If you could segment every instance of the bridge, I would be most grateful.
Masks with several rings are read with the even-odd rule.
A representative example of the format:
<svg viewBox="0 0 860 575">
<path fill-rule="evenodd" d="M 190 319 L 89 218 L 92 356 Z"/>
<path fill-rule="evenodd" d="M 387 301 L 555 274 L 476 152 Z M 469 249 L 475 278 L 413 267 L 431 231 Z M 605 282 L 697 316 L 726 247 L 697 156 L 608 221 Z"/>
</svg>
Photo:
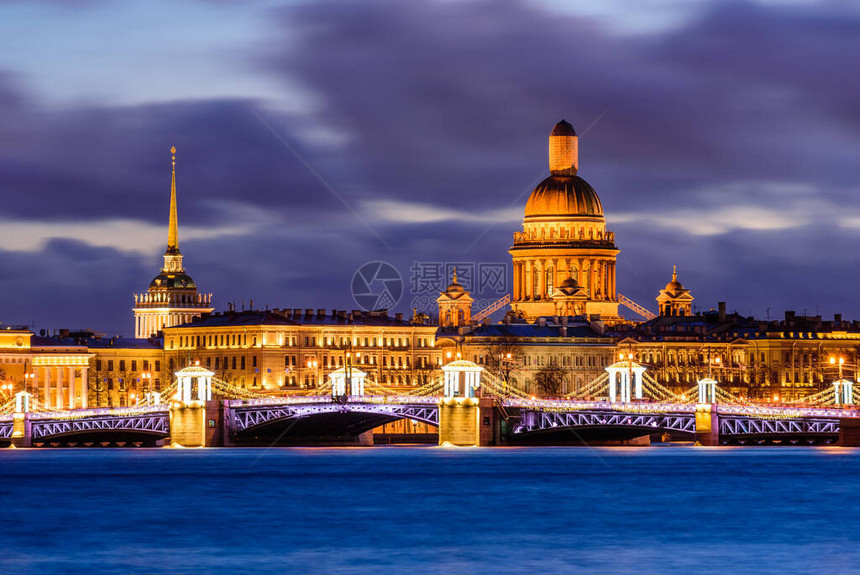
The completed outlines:
<svg viewBox="0 0 860 575">
<path fill-rule="evenodd" d="M 0 407 L 0 442 L 20 446 L 119 446 L 373 445 L 372 429 L 401 418 L 426 423 L 439 429 L 439 444 L 466 445 L 646 445 L 654 438 L 696 441 L 703 445 L 822 444 L 860 446 L 860 410 L 854 409 L 854 391 L 849 382 L 834 382 L 835 391 L 817 395 L 818 405 L 755 406 L 720 389 L 716 380 L 704 379 L 689 393 L 675 394 L 648 376 L 643 367 L 625 359 L 607 368 L 607 373 L 576 393 L 557 399 L 538 399 L 502 381 L 472 362 L 457 360 L 443 367 L 443 377 L 405 395 L 368 380 L 358 368 L 341 368 L 330 375 L 326 386 L 305 395 L 263 397 L 214 378 L 214 373 L 195 365 L 176 372 L 176 381 L 160 394 L 150 394 L 139 406 L 50 412 L 21 391 L 10 404 Z M 698 393 L 698 402 L 688 400 Z"/>
</svg>

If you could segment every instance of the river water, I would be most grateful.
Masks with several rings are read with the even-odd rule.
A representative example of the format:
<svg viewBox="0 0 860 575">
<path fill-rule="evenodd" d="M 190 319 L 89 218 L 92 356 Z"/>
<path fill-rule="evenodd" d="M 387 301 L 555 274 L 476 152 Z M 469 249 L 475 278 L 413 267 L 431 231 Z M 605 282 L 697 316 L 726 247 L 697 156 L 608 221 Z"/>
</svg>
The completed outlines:
<svg viewBox="0 0 860 575">
<path fill-rule="evenodd" d="M 860 488 L 860 450 L 838 448 L 696 448 L 688 446 L 655 446 L 648 448 L 521 448 L 451 449 L 428 447 L 221 449 L 85 449 L 0 451 L 0 573 L 410 573 L 647 573 L 860 573 L 858 495 Z"/>
</svg>

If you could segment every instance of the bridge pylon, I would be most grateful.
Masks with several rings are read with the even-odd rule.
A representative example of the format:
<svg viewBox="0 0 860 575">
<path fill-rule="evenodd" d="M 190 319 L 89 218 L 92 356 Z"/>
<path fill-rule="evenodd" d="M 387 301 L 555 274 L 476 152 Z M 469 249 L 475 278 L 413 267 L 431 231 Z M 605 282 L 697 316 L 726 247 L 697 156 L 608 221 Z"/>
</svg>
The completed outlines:
<svg viewBox="0 0 860 575">
<path fill-rule="evenodd" d="M 201 447 L 215 445 L 218 437 L 218 422 L 222 420 L 220 412 L 220 401 L 212 401 L 212 382 L 213 372 L 194 364 L 174 373 L 177 379 L 177 393 L 176 400 L 171 402 L 169 411 L 171 444 L 175 446 L 188 447 Z"/>
<path fill-rule="evenodd" d="M 698 381 L 698 402 L 701 404 L 711 404 L 716 403 L 716 389 L 717 381 L 711 378 L 704 378 Z"/>
<path fill-rule="evenodd" d="M 491 445 L 494 440 L 496 417 L 494 400 L 490 397 L 480 397 L 482 368 L 473 362 L 462 360 L 456 360 L 443 366 L 444 380 L 444 393 L 438 404 L 439 412 L 439 445 L 474 446 L 482 446 Z"/>
<path fill-rule="evenodd" d="M 339 397 L 347 395 L 354 396 L 365 396 L 365 381 L 367 374 L 356 367 L 349 366 L 340 368 L 330 373 L 329 377 L 332 387 L 332 397 Z M 349 388 L 347 391 L 347 383 Z"/>
<path fill-rule="evenodd" d="M 15 401 L 13 416 L 13 426 L 11 438 L 11 445 L 18 447 L 30 447 L 32 444 L 32 431 L 30 419 L 30 404 L 31 394 L 25 391 L 20 391 L 14 395 Z"/>
<path fill-rule="evenodd" d="M 706 446 L 716 446 L 720 445 L 719 417 L 716 403 L 700 403 L 696 405 L 695 418 L 695 439 L 697 445 Z"/>
<path fill-rule="evenodd" d="M 605 370 L 609 375 L 609 402 L 612 403 L 618 402 L 627 403 L 634 399 L 643 399 L 643 375 L 646 370 L 646 368 L 632 360 L 632 355 L 625 360 L 622 353 L 621 360 L 605 368 Z"/>
<path fill-rule="evenodd" d="M 853 405 L 853 382 L 845 379 L 838 379 L 833 382 L 834 387 L 835 405 L 839 406 L 844 405 L 848 406 Z"/>
</svg>

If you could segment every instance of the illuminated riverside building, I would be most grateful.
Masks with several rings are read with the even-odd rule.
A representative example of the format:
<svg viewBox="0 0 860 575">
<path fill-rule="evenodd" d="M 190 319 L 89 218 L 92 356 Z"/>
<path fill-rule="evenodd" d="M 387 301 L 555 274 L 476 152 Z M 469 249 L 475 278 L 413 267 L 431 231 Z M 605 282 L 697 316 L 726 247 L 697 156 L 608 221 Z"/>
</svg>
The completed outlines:
<svg viewBox="0 0 860 575">
<path fill-rule="evenodd" d="M 197 361 L 214 372 L 218 378 L 238 386 L 265 391 L 316 388 L 325 382 L 328 374 L 350 362 L 367 374 L 369 380 L 390 387 L 413 387 L 427 383 L 438 374 L 442 363 L 442 356 L 436 345 L 437 326 L 403 319 L 402 313 L 391 317 L 385 312 L 371 312 L 316 309 L 275 309 L 262 311 L 230 311 L 208 315 L 187 324 L 164 329 L 165 358 L 170 371 Z"/>
<path fill-rule="evenodd" d="M 172 169 L 168 240 L 161 272 L 152 280 L 146 293 L 134 294 L 134 305 L 135 338 L 145 339 L 158 334 L 163 328 L 183 324 L 202 314 L 211 312 L 211 294 L 198 293 L 197 287 L 192 278 L 186 274 L 183 264 L 183 257 L 179 249 L 175 165 L 175 147 L 170 149 L 172 154 Z"/>
<path fill-rule="evenodd" d="M 64 342 L 34 334 L 25 327 L 13 328 L 9 326 L 0 328 L 0 392 L 0 396 L 5 404 L 16 392 L 27 391 L 45 406 L 54 409 L 86 408 L 90 405 L 87 382 L 89 362 L 92 357 L 86 346 L 70 342 Z"/>
<path fill-rule="evenodd" d="M 533 323 L 513 320 L 509 315 L 503 323 L 467 327 L 456 330 L 440 330 L 436 345 L 444 352 L 445 362 L 457 357 L 474 362 L 488 370 L 501 380 L 537 396 L 561 396 L 581 389 L 587 384 L 605 373 L 604 369 L 615 361 L 615 338 L 604 334 L 604 325 L 601 321 L 590 322 L 576 317 L 542 317 Z"/>
<path fill-rule="evenodd" d="M 607 230 L 601 201 L 591 185 L 578 175 L 578 138 L 572 126 L 563 120 L 553 127 L 549 140 L 549 161 L 550 175 L 535 188 L 526 204 L 522 231 L 514 233 L 514 245 L 509 249 L 513 262 L 513 290 L 510 308 L 529 322 L 541 316 L 599 314 L 607 324 L 621 321 L 618 311 L 615 271 L 616 257 L 619 252 L 614 243 L 614 233 Z"/>
</svg>

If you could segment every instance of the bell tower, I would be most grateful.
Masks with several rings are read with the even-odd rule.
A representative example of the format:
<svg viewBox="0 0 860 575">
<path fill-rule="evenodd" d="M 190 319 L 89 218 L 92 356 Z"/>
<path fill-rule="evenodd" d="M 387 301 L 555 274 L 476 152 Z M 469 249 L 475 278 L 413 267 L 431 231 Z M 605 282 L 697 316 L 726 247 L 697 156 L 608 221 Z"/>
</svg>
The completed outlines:
<svg viewBox="0 0 860 575">
<path fill-rule="evenodd" d="M 452 283 L 440 295 L 437 299 L 439 311 L 439 327 L 458 327 L 467 325 L 471 318 L 471 310 L 473 299 L 465 288 L 457 282 L 456 267 L 452 275 Z"/>
</svg>

